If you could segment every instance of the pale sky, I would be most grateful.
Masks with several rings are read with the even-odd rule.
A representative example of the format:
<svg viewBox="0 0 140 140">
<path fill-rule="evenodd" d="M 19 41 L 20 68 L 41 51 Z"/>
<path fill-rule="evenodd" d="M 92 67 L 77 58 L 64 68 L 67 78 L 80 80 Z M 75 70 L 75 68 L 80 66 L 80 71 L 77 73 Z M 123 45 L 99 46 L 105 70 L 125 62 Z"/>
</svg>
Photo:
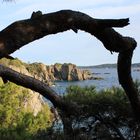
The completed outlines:
<svg viewBox="0 0 140 140">
<path fill-rule="evenodd" d="M 139 35 L 140 31 L 140 0 L 74 0 L 16 0 L 12 2 L 4 2 L 1 0 L 0 5 L 1 12 L 0 13 L 0 28 L 1 30 L 13 22 L 17 20 L 25 19 L 30 17 L 33 11 L 37 11 L 40 10 L 44 13 L 48 13 L 57 11 L 63 9 L 70 9 L 83 12 L 95 18 L 125 18 L 130 17 L 130 25 L 124 28 L 119 28 L 121 29 L 116 28 L 118 32 L 125 36 L 130 36 L 135 38 L 138 44 L 138 46 L 134 53 L 133 62 L 138 64 L 140 61 L 140 39 Z M 77 65 L 94 65 L 106 63 L 117 63 L 117 55 L 115 52 L 113 55 L 103 47 L 102 43 L 93 36 L 80 30 L 77 35 L 72 31 L 66 31 L 68 32 L 61 33 L 54 35 L 50 35 L 26 45 L 19 50 L 15 52 L 12 56 L 16 57 L 26 62 L 41 62 L 47 64 L 53 64 L 57 62 L 62 63 L 73 63 Z"/>
</svg>

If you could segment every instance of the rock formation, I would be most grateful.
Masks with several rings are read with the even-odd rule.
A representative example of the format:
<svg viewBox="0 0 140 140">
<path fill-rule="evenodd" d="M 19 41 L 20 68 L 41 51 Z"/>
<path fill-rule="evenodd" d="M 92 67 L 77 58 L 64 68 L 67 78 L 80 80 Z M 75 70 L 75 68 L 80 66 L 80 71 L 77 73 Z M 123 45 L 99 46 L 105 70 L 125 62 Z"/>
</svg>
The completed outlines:
<svg viewBox="0 0 140 140">
<path fill-rule="evenodd" d="M 76 81 L 90 79 L 91 77 L 91 73 L 87 70 L 80 70 L 79 67 L 78 69 L 76 65 L 70 63 L 66 64 L 67 63 L 62 64 L 58 64 L 58 63 L 54 65 L 54 75 L 57 81 L 58 80 L 72 81 Z"/>
<path fill-rule="evenodd" d="M 41 111 L 44 105 L 46 105 L 48 104 L 44 101 L 42 96 L 38 93 L 31 90 L 28 90 L 28 91 L 30 95 L 26 100 L 25 99 L 24 106 L 25 110 L 32 112 L 33 112 L 33 113 L 35 117 L 38 113 L 39 112 Z"/>
<path fill-rule="evenodd" d="M 45 65 L 41 63 L 34 63 L 30 64 L 24 63 L 21 61 L 17 59 L 12 60 L 4 58 L 0 60 L 0 64 L 2 64 L 7 66 L 17 71 L 26 75 L 28 75 L 40 80 L 41 81 L 42 81 L 49 84 L 50 86 L 51 82 L 56 81 L 75 81 L 90 79 L 92 78 L 91 73 L 87 70 L 83 70 L 79 69 L 76 65 L 70 63 L 66 63 L 62 64 L 57 63 L 53 65 L 49 66 Z"/>
<path fill-rule="evenodd" d="M 18 106 L 18 110 L 20 111 L 20 108 L 24 108 L 25 113 L 26 112 L 30 112 L 33 113 L 34 117 L 35 116 L 46 107 L 48 109 L 48 113 L 52 114 L 51 113 L 49 109 L 50 109 L 50 108 L 47 102 L 45 102 L 43 96 L 38 93 L 33 91 L 29 89 L 27 89 L 21 86 L 16 85 L 12 83 L 9 83 L 6 85 L 3 86 L 6 86 L 8 90 L 8 85 L 10 88 L 10 92 L 14 92 L 12 93 L 16 95 L 13 95 L 17 98 L 15 99 L 20 102 L 20 106 Z M 0 89 L 3 85 L 4 83 L 1 77 L 0 79 Z M 12 101 L 15 98 L 11 98 Z M 18 93 L 19 91 L 20 95 Z M 17 105 L 16 103 L 15 107 Z M 1 95 L 1 91 L 0 93 Z"/>
</svg>

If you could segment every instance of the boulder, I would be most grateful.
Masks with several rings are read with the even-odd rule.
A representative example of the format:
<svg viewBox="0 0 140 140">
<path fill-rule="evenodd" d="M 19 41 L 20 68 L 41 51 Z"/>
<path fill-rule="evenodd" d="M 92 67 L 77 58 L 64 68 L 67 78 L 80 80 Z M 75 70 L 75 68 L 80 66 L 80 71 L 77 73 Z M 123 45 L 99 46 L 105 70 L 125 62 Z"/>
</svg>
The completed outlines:
<svg viewBox="0 0 140 140">
<path fill-rule="evenodd" d="M 62 64 L 57 63 L 55 64 L 54 65 L 54 77 L 57 79 L 62 80 L 61 76 L 61 72 Z"/>
<path fill-rule="evenodd" d="M 25 110 L 26 110 L 33 113 L 35 117 L 37 115 L 38 113 L 39 112 L 43 109 L 44 104 L 45 105 L 46 105 L 48 104 L 44 101 L 42 96 L 38 93 L 31 90 L 28 90 L 28 93 L 31 95 L 25 100 L 24 105 Z"/>
<path fill-rule="evenodd" d="M 61 70 L 61 76 L 62 80 L 72 81 L 71 73 L 75 66 L 75 65 L 70 64 L 66 64 L 66 63 L 62 65 Z"/>
<path fill-rule="evenodd" d="M 71 79 L 72 81 L 76 81 L 83 80 L 83 78 L 82 71 L 76 67 L 72 69 L 71 74 L 70 73 Z"/>
<path fill-rule="evenodd" d="M 83 80 L 90 79 L 91 79 L 92 75 L 89 70 L 83 70 L 82 73 Z"/>
<path fill-rule="evenodd" d="M 54 65 L 54 76 L 55 76 L 57 80 L 73 81 L 85 80 L 89 78 L 91 74 L 89 71 L 85 71 L 81 70 L 77 67 L 76 66 L 76 65 L 69 63 L 68 64 L 66 63 L 64 64 Z"/>
</svg>

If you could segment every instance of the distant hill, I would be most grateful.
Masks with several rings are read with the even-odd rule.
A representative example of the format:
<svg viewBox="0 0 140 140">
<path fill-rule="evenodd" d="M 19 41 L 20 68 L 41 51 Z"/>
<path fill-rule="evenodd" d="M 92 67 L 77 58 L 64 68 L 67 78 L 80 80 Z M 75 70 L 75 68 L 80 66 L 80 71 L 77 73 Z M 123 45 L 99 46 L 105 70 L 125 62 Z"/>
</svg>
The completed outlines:
<svg viewBox="0 0 140 140">
<path fill-rule="evenodd" d="M 96 68 L 116 68 L 117 66 L 117 64 L 100 64 L 102 65 L 89 66 L 79 66 L 79 68 L 83 69 Z M 133 66 L 131 67 L 140 67 L 140 63 L 135 63 L 131 65 Z"/>
</svg>

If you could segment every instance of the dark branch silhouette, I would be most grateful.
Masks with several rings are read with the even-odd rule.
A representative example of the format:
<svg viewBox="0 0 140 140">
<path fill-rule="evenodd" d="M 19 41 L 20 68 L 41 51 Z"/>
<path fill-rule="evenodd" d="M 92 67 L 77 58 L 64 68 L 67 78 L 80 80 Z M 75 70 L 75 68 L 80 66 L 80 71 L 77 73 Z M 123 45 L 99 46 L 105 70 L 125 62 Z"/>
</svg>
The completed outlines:
<svg viewBox="0 0 140 140">
<path fill-rule="evenodd" d="M 137 90 L 134 85 L 131 75 L 131 62 L 133 51 L 136 46 L 136 41 L 132 38 L 123 36 L 114 30 L 112 27 L 123 27 L 129 24 L 129 18 L 123 19 L 96 19 L 89 16 L 83 13 L 75 11 L 69 10 L 62 10 L 57 12 L 46 14 L 43 15 L 41 11 L 33 12 L 31 18 L 26 20 L 16 21 L 0 32 L 0 58 L 7 57 L 12 53 L 19 49 L 25 45 L 33 41 L 41 38 L 45 36 L 62 32 L 72 29 L 76 34 L 80 30 L 87 32 L 94 36 L 102 42 L 107 50 L 117 52 L 119 53 L 118 62 L 118 71 L 119 81 L 126 93 L 129 99 L 136 117 L 140 122 L 140 101 L 139 96 Z M 60 108 L 65 110 L 67 108 L 66 105 L 58 95 L 45 84 L 39 81 L 24 75 L 15 72 L 5 67 L 0 66 L 0 75 L 5 78 L 15 83 L 31 89 L 37 91 L 52 102 L 56 106 Z"/>
<path fill-rule="evenodd" d="M 117 20 L 105 19 L 107 20 L 101 19 L 95 19 L 83 13 L 78 12 L 69 10 L 63 10 L 54 13 L 46 14 L 43 15 L 40 11 L 37 12 L 33 12 L 33 13 L 30 19 L 23 20 L 14 22 L 6 28 L 0 32 L 0 57 L 3 57 L 8 55 L 19 49 L 25 45 L 33 41 L 41 38 L 47 35 L 54 34 L 72 29 L 73 31 L 77 33 L 79 29 L 87 32 L 93 35 L 103 42 L 103 43 L 108 50 L 115 51 L 120 51 L 117 49 L 125 49 L 120 47 L 122 47 L 123 40 L 122 42 L 122 36 L 116 32 L 111 28 L 109 27 L 123 27 L 129 24 L 129 19 L 121 19 Z"/>
</svg>

